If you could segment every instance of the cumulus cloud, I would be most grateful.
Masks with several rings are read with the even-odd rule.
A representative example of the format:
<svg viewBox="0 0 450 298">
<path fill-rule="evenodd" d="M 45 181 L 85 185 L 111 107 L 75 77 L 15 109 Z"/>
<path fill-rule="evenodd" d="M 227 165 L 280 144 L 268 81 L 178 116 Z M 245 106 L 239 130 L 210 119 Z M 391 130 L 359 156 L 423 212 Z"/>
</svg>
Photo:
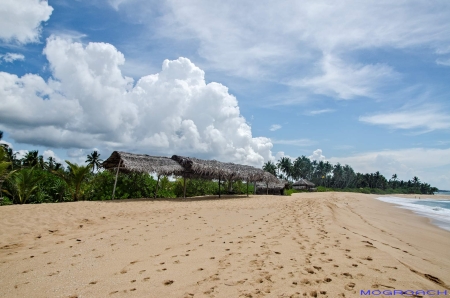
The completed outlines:
<svg viewBox="0 0 450 298">
<path fill-rule="evenodd" d="M 61 163 L 64 161 L 60 158 L 59 158 L 53 150 L 45 150 L 42 155 L 43 155 L 44 160 L 46 160 L 50 157 L 52 157 L 57 163 Z"/>
<path fill-rule="evenodd" d="M 44 50 L 52 72 L 52 78 L 46 81 L 38 75 L 28 74 L 21 77 L 4 72 L 0 72 L 0 96 L 2 103 L 0 126 L 17 142 L 60 148 L 90 148 L 95 147 L 168 155 L 177 153 L 257 165 L 273 158 L 271 154 L 272 143 L 269 138 L 252 136 L 251 128 L 240 113 L 237 99 L 220 83 L 206 83 L 203 70 L 194 65 L 189 59 L 165 60 L 159 73 L 142 77 L 136 82 L 122 75 L 120 67 L 125 61 L 124 55 L 109 43 L 90 43 L 85 45 L 56 37 L 50 37 Z"/>
<path fill-rule="evenodd" d="M 310 157 L 309 155 L 309 159 L 311 160 L 322 161 L 326 161 L 326 159 L 324 155 L 323 156 L 322 151 L 321 149 L 317 149 L 317 151 L 316 149 Z"/>
<path fill-rule="evenodd" d="M 427 132 L 442 129 L 450 129 L 450 115 L 441 111 L 443 110 L 433 106 L 423 106 L 412 110 L 404 110 L 396 112 L 385 113 L 381 113 L 369 116 L 363 116 L 359 118 L 360 121 L 375 125 L 383 125 L 395 129 L 422 129 L 422 132 Z"/>
<path fill-rule="evenodd" d="M 25 58 L 25 56 L 21 54 L 15 53 L 8 53 L 4 55 L 0 55 L 0 59 L 4 60 L 6 62 L 11 63 L 15 61 L 16 60 L 24 60 Z"/>
<path fill-rule="evenodd" d="M 333 157 L 328 160 L 335 165 L 338 162 L 342 164 L 348 164 L 352 166 L 355 171 L 365 173 L 371 173 L 379 171 L 388 178 L 395 174 L 399 175 L 399 179 L 408 180 L 417 175 L 421 180 L 431 184 L 433 186 L 439 187 L 444 189 L 450 185 L 450 175 L 448 175 L 448 167 L 450 164 L 450 148 L 446 149 L 418 148 L 407 148 L 409 149 L 390 150 L 370 152 L 363 153 L 345 157 Z"/>
<path fill-rule="evenodd" d="M 275 124 L 271 125 L 271 126 L 269 130 L 271 131 L 275 131 L 278 130 L 282 128 L 282 126 L 278 124 Z"/>
<path fill-rule="evenodd" d="M 52 13 L 53 9 L 52 7 L 48 5 L 47 1 L 41 0 L 23 0 L 19 1 L 15 0 L 2 0 L 2 3 L 0 7 L 0 39 L 10 42 L 15 41 L 22 44 L 38 41 L 41 33 L 41 23 L 47 21 Z"/>
</svg>

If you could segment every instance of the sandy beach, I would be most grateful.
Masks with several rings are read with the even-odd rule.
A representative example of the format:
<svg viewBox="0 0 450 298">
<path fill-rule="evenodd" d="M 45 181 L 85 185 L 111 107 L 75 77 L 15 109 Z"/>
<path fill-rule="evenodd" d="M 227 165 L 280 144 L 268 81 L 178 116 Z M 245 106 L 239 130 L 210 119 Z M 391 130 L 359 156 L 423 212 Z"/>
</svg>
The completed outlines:
<svg viewBox="0 0 450 298">
<path fill-rule="evenodd" d="M 432 225 L 429 220 L 411 212 L 377 200 L 375 195 L 344 193 L 302 193 L 290 197 L 272 196 L 229 197 L 221 199 L 202 198 L 182 200 L 137 200 L 102 202 L 82 202 L 0 207 L 0 297 L 360 297 L 360 290 L 450 290 L 450 233 Z"/>
</svg>

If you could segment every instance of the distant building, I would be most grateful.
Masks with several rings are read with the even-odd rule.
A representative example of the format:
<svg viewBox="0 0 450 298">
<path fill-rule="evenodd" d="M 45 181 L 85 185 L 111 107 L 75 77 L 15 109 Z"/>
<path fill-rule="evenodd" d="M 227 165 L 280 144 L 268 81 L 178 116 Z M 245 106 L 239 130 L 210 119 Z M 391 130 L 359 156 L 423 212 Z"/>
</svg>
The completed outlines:
<svg viewBox="0 0 450 298">
<path fill-rule="evenodd" d="M 256 185 L 256 194 L 260 194 L 265 195 L 265 194 L 278 195 L 284 195 L 284 191 L 289 187 L 289 185 L 288 181 L 283 180 L 279 180 L 278 184 L 273 182 L 268 183 L 262 182 L 257 182 Z"/>
<path fill-rule="evenodd" d="M 315 184 L 305 179 L 301 178 L 299 180 L 294 183 L 293 184 L 293 189 L 300 190 L 304 190 L 315 191 Z"/>
</svg>

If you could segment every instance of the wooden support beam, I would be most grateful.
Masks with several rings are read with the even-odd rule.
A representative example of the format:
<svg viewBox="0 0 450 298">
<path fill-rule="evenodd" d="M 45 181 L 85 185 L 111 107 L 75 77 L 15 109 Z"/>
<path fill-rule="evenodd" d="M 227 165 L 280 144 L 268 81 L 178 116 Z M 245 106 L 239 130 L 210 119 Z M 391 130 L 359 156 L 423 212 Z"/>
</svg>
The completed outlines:
<svg viewBox="0 0 450 298">
<path fill-rule="evenodd" d="M 248 178 L 246 182 L 247 186 L 247 198 L 249 195 L 249 183 Z"/>
<path fill-rule="evenodd" d="M 156 199 L 157 195 L 158 188 L 160 177 L 160 175 L 158 175 L 157 178 L 157 182 L 155 191 L 154 195 L 154 199 Z"/>
<path fill-rule="evenodd" d="M 120 167 L 122 160 L 119 160 L 119 165 L 118 165 L 116 173 L 114 186 L 112 196 L 112 200 L 114 200 L 115 196 L 116 185 L 117 183 L 118 175 Z"/>
<path fill-rule="evenodd" d="M 186 178 L 184 175 L 183 179 L 184 177 L 184 188 L 183 197 L 186 198 Z"/>
<path fill-rule="evenodd" d="M 219 176 L 219 198 L 221 198 L 221 190 L 220 185 L 221 181 L 220 178 L 220 174 Z"/>
</svg>

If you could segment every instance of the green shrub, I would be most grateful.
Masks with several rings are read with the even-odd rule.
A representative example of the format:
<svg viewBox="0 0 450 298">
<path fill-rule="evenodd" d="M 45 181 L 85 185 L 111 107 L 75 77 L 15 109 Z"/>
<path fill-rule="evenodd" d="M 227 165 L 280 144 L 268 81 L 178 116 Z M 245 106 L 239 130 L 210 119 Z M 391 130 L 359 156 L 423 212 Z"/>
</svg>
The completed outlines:
<svg viewBox="0 0 450 298">
<path fill-rule="evenodd" d="M 8 197 L 4 196 L 2 197 L 4 198 L 0 199 L 0 206 L 7 205 L 12 205 L 13 203 Z"/>
<path fill-rule="evenodd" d="M 299 190 L 293 189 L 287 189 L 287 191 L 286 189 L 284 193 L 286 196 L 290 196 L 294 193 L 297 193 L 304 192 Z"/>
<path fill-rule="evenodd" d="M 319 186 L 318 188 L 317 186 L 317 192 L 325 192 L 330 191 L 330 190 L 323 186 Z"/>
</svg>

